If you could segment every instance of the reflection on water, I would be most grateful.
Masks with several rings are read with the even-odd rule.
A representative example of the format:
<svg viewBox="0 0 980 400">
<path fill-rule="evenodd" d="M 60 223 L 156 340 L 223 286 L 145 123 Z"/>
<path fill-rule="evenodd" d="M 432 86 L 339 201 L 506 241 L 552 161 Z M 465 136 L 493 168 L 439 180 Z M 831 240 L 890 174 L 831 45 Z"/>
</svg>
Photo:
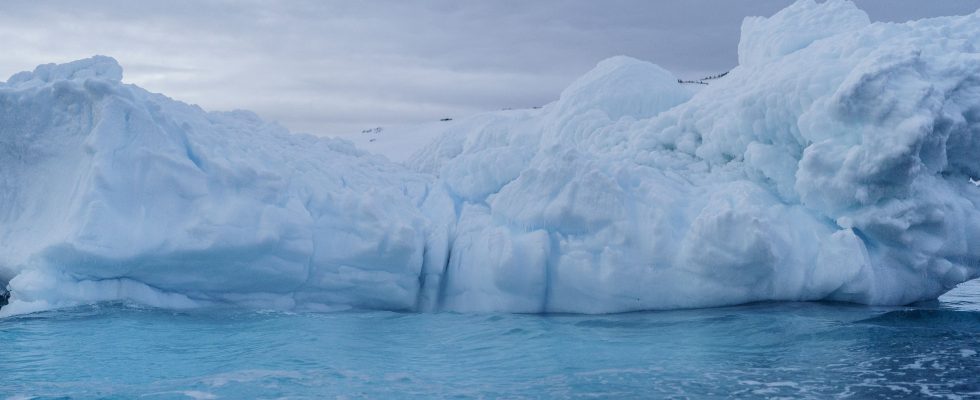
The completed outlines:
<svg viewBox="0 0 980 400">
<path fill-rule="evenodd" d="M 515 315 L 407 314 L 384 312 L 357 312 L 330 314 L 298 314 L 221 310 L 175 312 L 141 308 L 122 304 L 90 306 L 0 320 L 0 373 L 0 397 L 23 398 L 198 398 L 413 398 L 456 397 L 559 398 L 744 397 L 980 397 L 980 281 L 969 282 L 936 302 L 909 307 L 874 307 L 820 303 L 767 303 L 725 308 L 592 316 L 564 315 Z"/>
</svg>

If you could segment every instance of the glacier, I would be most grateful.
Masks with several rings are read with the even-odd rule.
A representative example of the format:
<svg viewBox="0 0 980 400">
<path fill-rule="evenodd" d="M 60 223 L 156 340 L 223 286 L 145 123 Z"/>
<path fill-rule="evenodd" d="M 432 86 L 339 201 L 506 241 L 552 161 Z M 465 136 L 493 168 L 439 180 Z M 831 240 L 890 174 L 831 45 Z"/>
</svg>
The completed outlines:
<svg viewBox="0 0 980 400">
<path fill-rule="evenodd" d="M 432 127 L 417 152 L 390 157 L 368 153 L 345 140 L 294 134 L 247 111 L 210 112 L 122 82 L 122 67 L 104 55 L 20 73 L 0 85 L 0 287 L 5 281 L 10 297 L 0 316 L 102 301 L 129 301 L 167 309 L 230 305 L 300 311 L 375 309 L 417 311 L 602 313 L 731 305 L 759 301 L 833 301 L 897 305 L 932 299 L 980 273 L 980 107 L 980 13 L 899 23 L 874 23 L 851 2 L 801 0 L 772 16 L 746 18 L 742 27 L 737 67 L 708 85 L 686 85 L 658 65 L 622 56 L 604 60 L 542 108 L 485 113 Z"/>
</svg>

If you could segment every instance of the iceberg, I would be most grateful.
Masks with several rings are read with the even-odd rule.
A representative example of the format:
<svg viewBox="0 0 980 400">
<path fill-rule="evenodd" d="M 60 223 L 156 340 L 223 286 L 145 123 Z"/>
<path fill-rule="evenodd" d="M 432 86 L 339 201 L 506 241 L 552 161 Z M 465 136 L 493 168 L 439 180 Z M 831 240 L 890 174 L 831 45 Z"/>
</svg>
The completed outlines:
<svg viewBox="0 0 980 400">
<path fill-rule="evenodd" d="M 739 66 L 707 85 L 687 85 L 656 64 L 625 57 L 606 59 L 563 91 L 558 100 L 539 109 L 501 111 L 454 120 L 416 153 L 389 158 L 364 152 L 343 140 L 293 134 L 246 111 L 209 112 L 121 82 L 123 70 L 113 59 L 101 56 L 61 65 L 44 65 L 0 83 L 0 282 L 8 282 L 9 299 L 0 316 L 99 301 L 127 301 L 174 308 L 230 304 L 273 309 L 324 311 L 352 308 L 420 311 L 601 313 L 730 305 L 758 301 L 834 301 L 895 305 L 933 299 L 980 272 L 980 138 L 980 13 L 897 23 L 874 23 L 851 2 L 802 0 L 770 17 L 746 18 L 739 45 Z"/>
<path fill-rule="evenodd" d="M 418 206 L 432 179 L 353 148 L 348 142 L 293 134 L 246 111 L 212 113 L 120 82 L 122 71 L 113 58 L 97 57 L 61 65 L 43 65 L 32 72 L 17 74 L 0 87 L 0 275 L 9 282 L 12 303 L 2 311 L 12 313 L 88 302 L 124 299 L 161 307 L 184 307 L 229 302 L 275 308 L 353 307 L 397 309 L 413 308 L 428 226 Z"/>
</svg>

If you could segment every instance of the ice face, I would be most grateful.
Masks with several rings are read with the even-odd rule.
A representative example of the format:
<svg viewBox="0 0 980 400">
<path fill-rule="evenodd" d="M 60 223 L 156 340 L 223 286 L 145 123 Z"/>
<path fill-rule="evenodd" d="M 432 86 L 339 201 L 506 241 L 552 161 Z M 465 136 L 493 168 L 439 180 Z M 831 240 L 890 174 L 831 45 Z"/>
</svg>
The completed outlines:
<svg viewBox="0 0 980 400">
<path fill-rule="evenodd" d="M 359 151 L 346 142 L 292 134 L 245 111 L 212 113 L 118 82 L 120 67 L 110 58 L 98 57 L 59 66 L 41 66 L 33 73 L 20 73 L 0 88 L 0 238 L 0 278 L 10 279 L 13 301 L 4 311 L 29 310 L 95 300 L 129 299 L 161 307 L 233 302 L 280 308 L 328 306 L 409 309 L 415 306 L 419 272 L 428 227 L 417 205 L 429 186 L 429 178 Z"/>
<path fill-rule="evenodd" d="M 9 281 L 11 301 L 0 313 L 9 314 L 94 301 L 127 300 L 168 308 L 232 303 L 265 308 L 312 310 L 355 308 L 423 310 L 597 313 L 724 305 L 766 300 L 839 300 L 870 304 L 901 304 L 933 298 L 980 273 L 980 189 L 971 182 L 980 178 L 980 13 L 897 24 L 873 24 L 850 3 L 801 1 L 769 18 L 750 17 L 743 25 L 738 68 L 707 85 L 685 85 L 656 65 L 623 56 L 605 60 L 542 109 L 496 112 L 451 121 L 440 136 L 401 165 L 361 151 L 344 141 L 295 135 L 248 112 L 211 113 L 120 82 L 122 71 L 112 58 L 100 57 L 20 73 L 0 85 L 0 281 Z"/>
<path fill-rule="evenodd" d="M 559 101 L 533 113 L 473 117 L 470 130 L 456 127 L 408 162 L 418 171 L 435 173 L 456 201 L 444 288 L 439 307 L 463 311 L 490 310 L 596 312 L 711 306 L 766 300 L 840 300 L 871 304 L 902 304 L 931 298 L 980 273 L 978 195 L 975 184 L 980 122 L 980 61 L 974 47 L 980 37 L 980 14 L 896 24 L 870 24 L 865 14 L 850 3 L 801 1 L 769 18 L 748 18 L 743 27 L 739 67 L 707 86 L 685 87 L 641 62 L 624 58 L 608 59 L 565 91 Z"/>
<path fill-rule="evenodd" d="M 852 2 L 840 0 L 830 0 L 819 4 L 812 0 L 800 0 L 768 18 L 760 17 L 748 17 L 743 21 L 738 49 L 739 65 L 744 66 L 767 63 L 808 46 L 818 40 L 865 28 L 871 23 L 866 13 L 860 10 Z"/>
</svg>

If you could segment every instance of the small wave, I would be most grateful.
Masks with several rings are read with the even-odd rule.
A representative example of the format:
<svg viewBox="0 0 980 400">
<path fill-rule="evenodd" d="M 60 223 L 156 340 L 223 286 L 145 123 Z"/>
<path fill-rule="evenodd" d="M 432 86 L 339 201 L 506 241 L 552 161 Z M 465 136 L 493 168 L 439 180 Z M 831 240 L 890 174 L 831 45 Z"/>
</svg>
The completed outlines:
<svg viewBox="0 0 980 400">
<path fill-rule="evenodd" d="M 980 330 L 980 312 L 970 311 L 959 311 L 939 309 L 910 309 L 888 312 L 874 317 L 861 320 L 856 323 L 896 327 L 915 327 L 924 328 L 933 327 L 946 330 L 965 330 L 976 331 Z"/>
</svg>

